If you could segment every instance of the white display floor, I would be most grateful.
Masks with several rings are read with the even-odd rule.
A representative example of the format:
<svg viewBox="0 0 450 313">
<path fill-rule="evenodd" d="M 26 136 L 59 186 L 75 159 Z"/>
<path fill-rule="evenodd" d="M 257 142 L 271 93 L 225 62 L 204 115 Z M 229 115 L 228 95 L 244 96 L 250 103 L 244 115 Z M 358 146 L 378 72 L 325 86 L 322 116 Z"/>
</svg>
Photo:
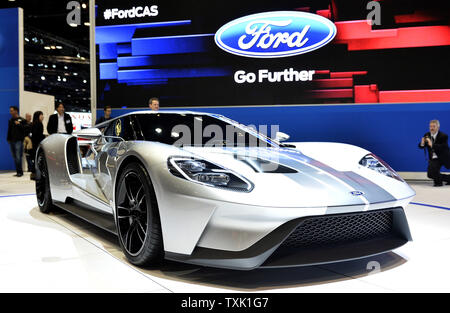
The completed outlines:
<svg viewBox="0 0 450 313">
<path fill-rule="evenodd" d="M 248 272 L 214 269 L 169 262 L 159 268 L 151 270 L 142 270 L 129 265 L 123 255 L 115 237 L 73 216 L 63 213 L 44 215 L 39 212 L 34 193 L 34 184 L 27 177 L 15 178 L 12 173 L 1 173 L 0 178 L 0 292 L 185 292 L 190 293 L 229 292 L 450 292 L 450 185 L 434 189 L 429 182 L 418 182 L 410 184 L 417 192 L 417 196 L 406 211 L 414 241 L 391 253 L 356 261 L 317 266 L 286 269 L 262 269 Z"/>
</svg>

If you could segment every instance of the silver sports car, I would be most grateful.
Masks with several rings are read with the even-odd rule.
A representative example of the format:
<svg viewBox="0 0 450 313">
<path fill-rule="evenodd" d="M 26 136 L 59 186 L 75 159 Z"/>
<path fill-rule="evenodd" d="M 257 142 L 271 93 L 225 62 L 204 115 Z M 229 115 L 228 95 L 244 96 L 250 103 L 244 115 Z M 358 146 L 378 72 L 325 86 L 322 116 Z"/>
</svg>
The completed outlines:
<svg viewBox="0 0 450 313">
<path fill-rule="evenodd" d="M 47 213 L 58 207 L 117 235 L 124 253 L 130 262 L 138 266 L 154 265 L 165 259 L 213 267 L 247 270 L 263 267 L 284 267 L 310 265 L 355 259 L 375 255 L 396 249 L 412 239 L 404 210 L 416 193 L 382 160 L 368 151 L 351 145 L 332 143 L 281 143 L 289 138 L 286 134 L 278 133 L 272 137 L 219 115 L 181 111 L 163 112 L 139 112 L 128 114 L 72 135 L 54 134 L 42 142 L 36 155 L 37 173 L 36 190 L 40 211 Z"/>
</svg>

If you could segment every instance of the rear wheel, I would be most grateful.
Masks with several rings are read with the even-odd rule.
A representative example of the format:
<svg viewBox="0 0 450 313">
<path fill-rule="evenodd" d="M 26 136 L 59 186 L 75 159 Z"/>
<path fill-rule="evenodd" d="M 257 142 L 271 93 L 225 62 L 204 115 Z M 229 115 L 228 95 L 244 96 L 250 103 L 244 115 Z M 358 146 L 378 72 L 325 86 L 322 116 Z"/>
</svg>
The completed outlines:
<svg viewBox="0 0 450 313">
<path fill-rule="evenodd" d="M 161 227 L 157 202 L 152 183 L 145 169 L 138 163 L 130 163 L 123 171 L 118 181 L 116 193 L 116 220 L 118 231 L 120 244 L 128 260 L 133 264 L 139 266 L 150 266 L 158 264 L 162 260 L 163 254 L 163 247 Z"/>
<path fill-rule="evenodd" d="M 53 211 L 54 207 L 52 201 L 49 176 L 46 159 L 45 158 L 44 152 L 40 151 L 37 158 L 36 165 L 36 194 L 39 208 L 41 212 L 47 214 Z"/>
</svg>

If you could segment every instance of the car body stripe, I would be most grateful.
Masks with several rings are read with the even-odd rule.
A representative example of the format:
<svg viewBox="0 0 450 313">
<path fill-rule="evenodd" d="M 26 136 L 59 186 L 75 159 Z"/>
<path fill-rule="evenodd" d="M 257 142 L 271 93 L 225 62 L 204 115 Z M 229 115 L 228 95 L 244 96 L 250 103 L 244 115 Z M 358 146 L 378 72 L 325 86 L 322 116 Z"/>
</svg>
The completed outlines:
<svg viewBox="0 0 450 313">
<path fill-rule="evenodd" d="M 354 172 L 340 172 L 322 163 L 302 154 L 300 158 L 296 157 L 297 153 L 289 153 L 291 159 L 295 159 L 296 161 L 317 169 L 332 176 L 335 179 L 347 187 L 349 193 L 355 191 L 359 191 L 364 193 L 364 195 L 354 197 L 360 198 L 365 204 L 368 210 L 368 203 L 375 203 L 392 201 L 396 200 L 390 193 L 378 185 Z M 282 156 L 286 156 L 283 152 Z M 307 159 L 306 164 L 305 159 Z"/>
</svg>

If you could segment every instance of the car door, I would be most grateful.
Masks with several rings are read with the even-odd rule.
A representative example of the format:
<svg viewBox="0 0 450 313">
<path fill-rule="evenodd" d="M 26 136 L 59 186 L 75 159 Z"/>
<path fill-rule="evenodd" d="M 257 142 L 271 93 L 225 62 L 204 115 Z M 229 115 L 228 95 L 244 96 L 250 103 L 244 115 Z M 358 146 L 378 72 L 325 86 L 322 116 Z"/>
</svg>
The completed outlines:
<svg viewBox="0 0 450 313">
<path fill-rule="evenodd" d="M 106 199 L 111 203 L 113 199 L 113 179 L 117 166 L 117 162 L 121 156 L 126 153 L 129 142 L 136 140 L 136 135 L 133 116 L 126 116 L 112 121 L 108 127 L 104 129 L 103 136 L 94 146 L 95 154 L 95 167 L 92 172 L 93 176 Z"/>
</svg>

